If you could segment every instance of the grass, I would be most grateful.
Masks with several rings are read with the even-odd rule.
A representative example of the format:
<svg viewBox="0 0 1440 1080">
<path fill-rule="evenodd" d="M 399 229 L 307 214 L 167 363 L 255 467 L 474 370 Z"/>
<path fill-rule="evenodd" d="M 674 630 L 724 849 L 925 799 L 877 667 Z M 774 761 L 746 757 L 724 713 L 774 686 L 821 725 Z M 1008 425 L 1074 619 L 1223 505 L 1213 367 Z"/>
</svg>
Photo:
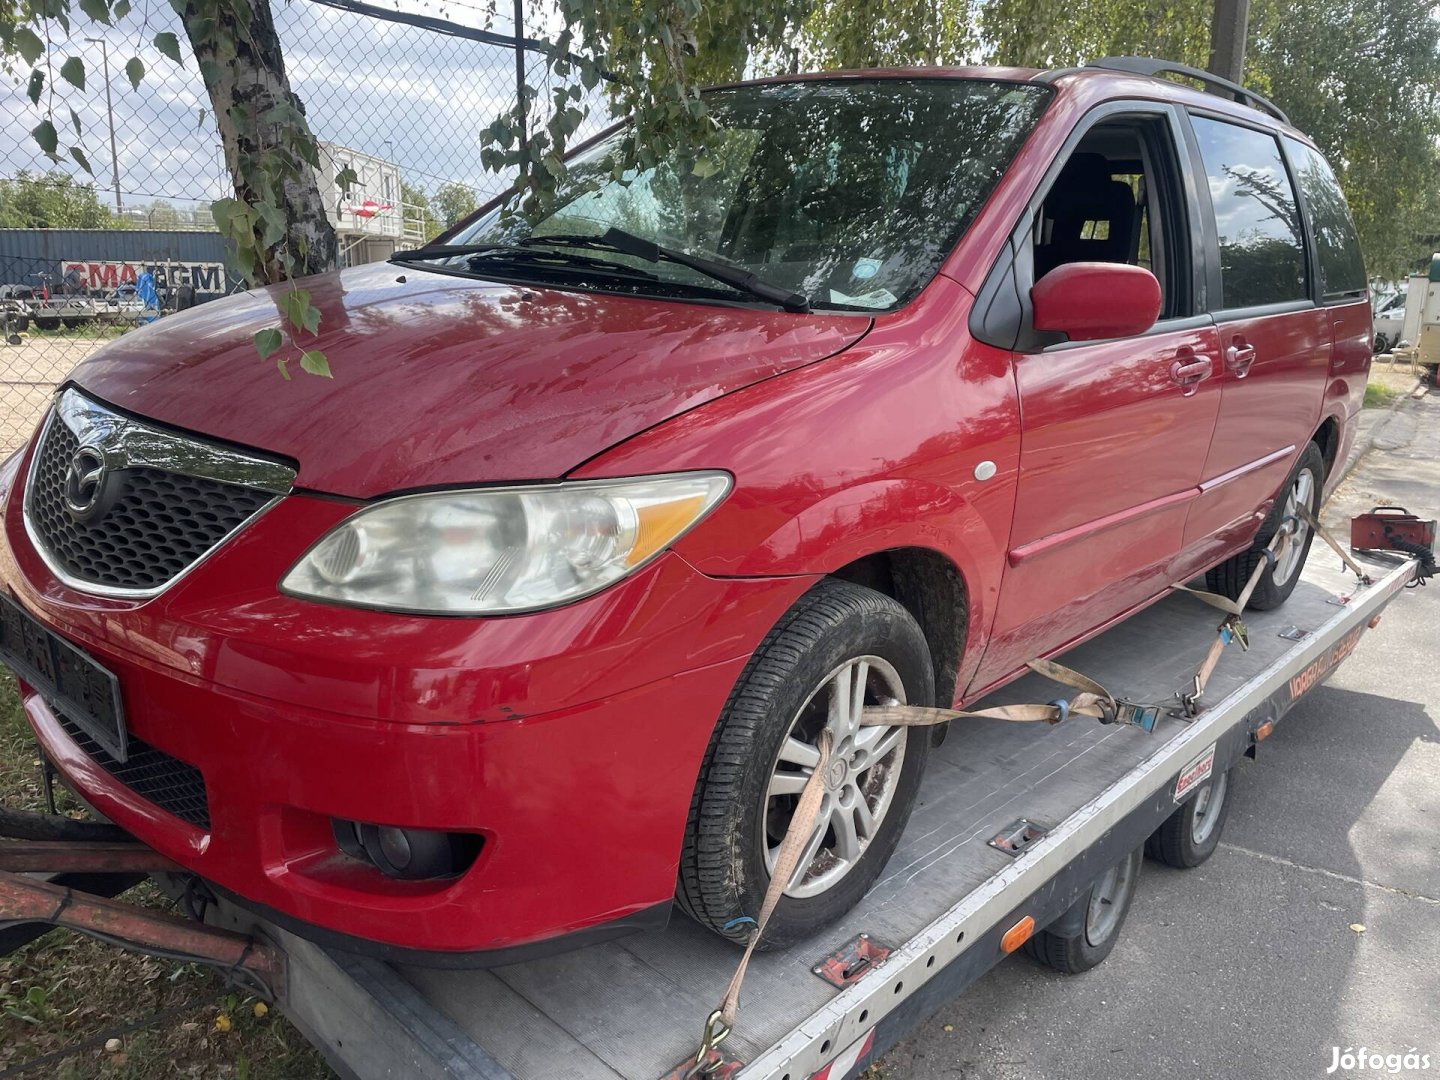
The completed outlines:
<svg viewBox="0 0 1440 1080">
<path fill-rule="evenodd" d="M 1397 391 L 1386 385 L 1376 382 L 1369 382 L 1366 387 L 1363 402 L 1363 408 L 1380 408 L 1389 406 L 1394 399 L 1399 396 Z"/>
<path fill-rule="evenodd" d="M 0 1074 L 23 1069 L 26 1076 L 72 1079 L 156 1080 L 185 1077 L 249 1080 L 322 1080 L 333 1075 L 317 1051 L 278 1013 L 251 997 L 235 994 L 210 968 L 142 957 L 59 929 L 0 959 Z M 13 679 L 0 673 L 0 796 L 8 807 L 43 810 L 44 798 L 36 748 L 30 737 Z M 125 894 L 131 902 L 172 909 L 170 899 L 147 882 Z M 78 805 L 57 787 L 59 809 L 76 817 L 83 813 Z"/>
</svg>

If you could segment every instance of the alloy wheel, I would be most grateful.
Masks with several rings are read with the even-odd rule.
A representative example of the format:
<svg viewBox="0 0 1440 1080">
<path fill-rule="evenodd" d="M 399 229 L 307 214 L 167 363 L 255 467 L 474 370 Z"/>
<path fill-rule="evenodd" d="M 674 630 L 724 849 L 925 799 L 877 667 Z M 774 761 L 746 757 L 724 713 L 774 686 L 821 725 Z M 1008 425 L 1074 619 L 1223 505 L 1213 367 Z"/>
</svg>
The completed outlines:
<svg viewBox="0 0 1440 1080">
<path fill-rule="evenodd" d="M 893 800 L 905 754 L 907 729 L 900 727 L 860 727 L 861 710 L 868 705 L 905 704 L 905 689 L 895 668 L 881 657 L 871 655 L 851 659 L 828 674 L 800 708 L 771 768 L 762 821 L 766 868 L 772 870 L 801 792 L 820 759 L 818 741 L 822 730 L 830 730 L 832 750 L 825 780 L 825 793 L 816 823 L 784 895 L 797 898 L 812 897 L 828 891 L 859 862 L 881 826 Z"/>
<path fill-rule="evenodd" d="M 1303 506 L 1306 510 L 1314 512 L 1313 499 L 1315 488 L 1315 479 L 1308 467 L 1298 473 L 1287 494 L 1282 518 L 1295 518 L 1293 531 L 1277 556 L 1272 575 L 1273 584 L 1283 586 L 1298 570 L 1309 532 L 1309 524 L 1298 516 L 1298 508 Z"/>
</svg>

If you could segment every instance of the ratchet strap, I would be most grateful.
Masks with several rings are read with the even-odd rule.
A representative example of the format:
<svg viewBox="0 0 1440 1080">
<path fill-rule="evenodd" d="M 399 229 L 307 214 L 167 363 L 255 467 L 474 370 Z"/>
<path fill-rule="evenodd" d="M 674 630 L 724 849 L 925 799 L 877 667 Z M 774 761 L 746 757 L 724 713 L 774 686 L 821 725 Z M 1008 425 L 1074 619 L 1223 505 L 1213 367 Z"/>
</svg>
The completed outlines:
<svg viewBox="0 0 1440 1080">
<path fill-rule="evenodd" d="M 1026 663 L 1032 672 L 1078 691 L 1071 699 L 1058 699 L 1046 704 L 1011 704 L 974 711 L 892 704 L 862 707 L 860 726 L 929 727 L 959 719 L 980 719 L 1057 724 L 1073 715 L 1088 716 L 1106 723 L 1128 723 L 1153 732 L 1162 708 L 1135 703 L 1117 698 L 1095 680 L 1052 660 L 1036 659 Z M 687 1080 L 716 1076 L 725 1063 L 718 1046 L 733 1030 L 738 1012 L 740 992 L 749 963 L 769 921 L 792 878 L 815 827 L 824 800 L 825 778 L 832 750 L 832 735 L 826 728 L 818 738 L 819 759 L 804 786 L 777 855 L 760 911 L 753 923 L 746 948 L 717 1008 L 707 1018 L 698 1052 L 682 1076 Z M 1264 550 L 1239 596 L 1235 599 L 1177 584 L 1170 588 L 1187 593 L 1226 614 L 1193 682 L 1191 693 L 1177 692 L 1186 717 L 1198 715 L 1198 702 L 1227 644 L 1235 641 L 1248 650 L 1248 635 L 1242 615 L 1266 568 L 1274 564 L 1279 552 L 1298 531 L 1299 520 L 1288 516 Z M 1305 507 L 1299 507 L 1299 517 L 1329 544 L 1365 585 L 1371 581 Z"/>
<path fill-rule="evenodd" d="M 733 1030 L 738 1011 L 740 993 L 748 965 L 770 919 L 799 867 L 799 862 L 817 824 L 817 819 L 824 800 L 826 775 L 832 749 L 832 733 L 825 728 L 817 739 L 819 758 L 803 788 L 776 857 L 770 880 L 743 954 L 716 1009 L 707 1018 L 697 1054 L 683 1075 L 688 1080 L 716 1075 L 725 1062 L 717 1047 Z M 1026 665 L 1038 674 L 1079 691 L 1073 698 L 1044 705 L 1011 705 L 973 711 L 897 705 L 863 707 L 860 726 L 929 727 L 961 718 L 981 718 L 1057 724 L 1071 715 L 1086 715 L 1110 724 L 1123 717 L 1128 703 L 1117 699 L 1099 683 L 1074 670 L 1049 660 L 1033 660 Z M 1159 708 L 1149 706 L 1151 721 L 1146 730 L 1152 730 Z M 1124 721 L 1142 726 L 1139 720 Z"/>
<path fill-rule="evenodd" d="M 1323 527 L 1314 515 L 1305 506 L 1297 506 L 1297 511 L 1302 519 L 1314 530 L 1340 558 L 1345 567 L 1355 574 L 1360 584 L 1369 585 L 1373 583 L 1371 578 L 1354 560 L 1328 530 Z"/>
</svg>

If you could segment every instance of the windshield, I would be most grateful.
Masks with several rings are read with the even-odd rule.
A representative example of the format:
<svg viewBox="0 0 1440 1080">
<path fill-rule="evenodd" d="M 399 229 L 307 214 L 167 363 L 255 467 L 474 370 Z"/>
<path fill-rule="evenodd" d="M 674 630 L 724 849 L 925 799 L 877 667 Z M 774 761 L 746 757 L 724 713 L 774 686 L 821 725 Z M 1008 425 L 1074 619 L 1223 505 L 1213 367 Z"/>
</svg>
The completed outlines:
<svg viewBox="0 0 1440 1080">
<path fill-rule="evenodd" d="M 562 268 L 533 254 L 507 261 L 504 248 L 556 236 L 546 250 L 563 250 L 562 238 L 600 238 L 612 227 L 675 251 L 728 264 L 807 299 L 811 306 L 878 311 L 905 304 L 931 279 L 1004 172 L 1050 98 L 1042 86 L 965 79 L 917 78 L 795 82 L 709 91 L 705 102 L 718 127 L 714 143 L 698 167 L 671 158 L 614 180 L 607 160 L 626 135 L 622 129 L 570 160 L 570 171 L 553 209 L 537 220 L 525 221 L 516 195 L 445 241 L 451 245 L 499 245 L 467 264 L 478 276 L 541 280 Z M 589 260 L 564 270 L 565 283 L 655 295 L 692 295 L 752 300 L 735 287 L 675 261 L 647 262 L 626 253 L 602 253 L 615 272 L 611 281 L 591 248 Z"/>
</svg>

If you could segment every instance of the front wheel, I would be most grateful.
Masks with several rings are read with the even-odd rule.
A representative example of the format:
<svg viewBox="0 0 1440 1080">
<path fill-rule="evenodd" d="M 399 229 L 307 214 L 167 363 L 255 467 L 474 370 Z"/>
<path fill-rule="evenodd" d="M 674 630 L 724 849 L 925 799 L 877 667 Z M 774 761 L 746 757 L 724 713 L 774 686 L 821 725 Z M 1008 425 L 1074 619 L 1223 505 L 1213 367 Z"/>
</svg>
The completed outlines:
<svg viewBox="0 0 1440 1080">
<path fill-rule="evenodd" d="M 1318 516 L 1325 472 L 1324 459 L 1317 445 L 1311 441 L 1305 447 L 1250 548 L 1206 573 L 1207 588 L 1232 599 L 1239 598 L 1256 566 L 1264 559 L 1263 552 L 1287 518 L 1295 518 L 1294 530 L 1273 561 L 1264 571 L 1249 600 L 1249 607 L 1258 610 L 1279 608 L 1295 589 L 1313 539 L 1313 532 L 1308 523 L 1298 516 L 1297 508 L 1304 505 L 1313 517 Z"/>
<path fill-rule="evenodd" d="M 915 619 L 891 597 L 839 580 L 825 580 L 800 599 L 761 643 L 733 689 L 707 750 L 692 802 L 680 866 L 677 899 L 684 910 L 703 925 L 732 940 L 745 942 L 770 883 L 772 868 L 801 793 L 819 760 L 818 740 L 823 729 L 831 732 L 832 754 L 826 771 L 824 800 L 798 866 L 770 920 L 761 948 L 784 948 L 817 933 L 849 911 L 870 887 L 892 854 L 911 811 L 929 749 L 929 732 L 922 728 L 860 726 L 861 710 L 869 704 L 933 705 L 934 677 L 928 645 Z"/>
</svg>

